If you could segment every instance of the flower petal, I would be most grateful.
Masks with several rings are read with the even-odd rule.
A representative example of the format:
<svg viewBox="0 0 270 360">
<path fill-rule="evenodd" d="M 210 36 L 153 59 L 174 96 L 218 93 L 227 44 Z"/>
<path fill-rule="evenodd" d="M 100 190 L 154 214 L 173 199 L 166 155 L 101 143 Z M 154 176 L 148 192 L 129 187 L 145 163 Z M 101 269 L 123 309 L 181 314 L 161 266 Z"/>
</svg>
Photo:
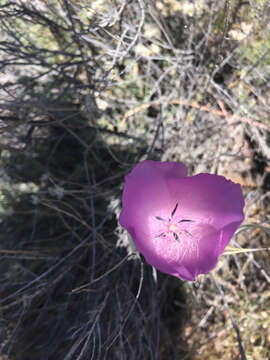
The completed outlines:
<svg viewBox="0 0 270 360">
<path fill-rule="evenodd" d="M 125 183 L 122 200 L 123 208 L 119 221 L 121 225 L 127 229 L 132 225 L 136 231 L 140 229 L 143 233 L 148 230 L 145 227 L 149 217 L 158 216 L 163 217 L 168 217 L 168 209 L 173 210 L 176 204 L 168 189 L 167 179 L 179 179 L 187 175 L 187 171 L 186 167 L 183 163 L 169 162 L 163 162 L 163 163 L 147 160 L 145 160 L 137 165 L 125 178 Z"/>
<path fill-rule="evenodd" d="M 123 207 L 120 217 L 120 224 L 126 228 L 134 240 L 137 250 L 143 254 L 147 262 L 161 271 L 186 280 L 194 281 L 199 274 L 206 273 L 213 269 L 217 262 L 220 255 L 230 240 L 233 234 L 244 218 L 243 210 L 244 202 L 240 186 L 220 176 L 208 174 L 201 174 L 187 178 L 187 171 L 184 164 L 171 162 L 156 162 L 147 160 L 138 164 L 126 178 L 122 199 Z"/>
<path fill-rule="evenodd" d="M 199 274 L 206 273 L 214 268 L 218 260 L 221 237 L 221 233 L 211 226 L 206 224 L 194 226 L 191 232 L 193 238 L 183 235 L 179 242 L 171 239 L 153 237 L 153 229 L 148 234 L 133 231 L 133 237 L 138 250 L 143 254 L 147 262 L 161 271 L 185 280 L 194 281 Z"/>
<path fill-rule="evenodd" d="M 179 202 L 182 216 L 193 220 L 199 223 L 203 223 L 211 225 L 220 231 L 224 228 L 224 233 L 220 245 L 220 253 L 222 252 L 230 240 L 233 234 L 244 218 L 243 208 L 244 206 L 244 201 L 240 185 L 232 182 L 220 176 L 209 174 L 200 174 L 190 177 L 184 178 L 179 181 L 172 179 L 168 179 L 168 187 L 171 193 L 171 196 Z"/>
</svg>

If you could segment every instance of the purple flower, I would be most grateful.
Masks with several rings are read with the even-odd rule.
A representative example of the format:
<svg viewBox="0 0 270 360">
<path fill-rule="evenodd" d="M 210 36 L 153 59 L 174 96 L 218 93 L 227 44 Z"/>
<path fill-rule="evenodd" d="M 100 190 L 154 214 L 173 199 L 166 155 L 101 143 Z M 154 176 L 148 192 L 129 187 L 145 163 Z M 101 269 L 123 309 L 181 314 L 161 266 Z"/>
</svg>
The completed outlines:
<svg viewBox="0 0 270 360">
<path fill-rule="evenodd" d="M 219 255 L 223 252 L 237 228 L 244 219 L 243 209 L 244 201 L 240 185 L 234 183 L 221 176 L 204 173 L 188 177 L 186 167 L 183 163 L 171 162 L 159 162 L 147 160 L 136 165 L 132 172 L 126 176 L 122 200 L 123 208 L 120 217 L 120 223 L 131 235 L 137 248 L 144 256 L 147 262 L 161 271 L 185 280 L 194 281 L 199 274 L 207 273 L 214 268 L 217 263 Z"/>
</svg>

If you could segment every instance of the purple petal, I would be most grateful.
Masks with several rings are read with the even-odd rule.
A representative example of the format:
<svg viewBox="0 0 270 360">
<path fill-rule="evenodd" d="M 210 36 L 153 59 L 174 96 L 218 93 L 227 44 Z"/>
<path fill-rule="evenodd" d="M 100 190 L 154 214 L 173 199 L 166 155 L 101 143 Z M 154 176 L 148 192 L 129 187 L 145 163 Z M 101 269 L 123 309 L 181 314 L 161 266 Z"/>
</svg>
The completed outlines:
<svg viewBox="0 0 270 360">
<path fill-rule="evenodd" d="M 126 228 L 132 237 L 137 248 L 144 256 L 147 262 L 161 271 L 186 280 L 195 280 L 197 275 L 208 272 L 214 268 L 220 255 L 230 240 L 233 234 L 244 218 L 243 210 L 244 202 L 240 186 L 231 182 L 220 176 L 205 174 L 188 177 L 185 165 L 180 163 L 145 161 L 136 166 L 126 178 L 122 200 L 123 204 L 123 209 L 120 216 L 120 224 Z"/>
<path fill-rule="evenodd" d="M 162 218 L 164 213 L 167 218 L 167 209 L 171 207 L 171 212 L 176 204 L 174 199 L 170 194 L 167 184 L 167 179 L 179 179 L 187 175 L 187 171 L 186 167 L 183 163 L 169 162 L 158 162 L 146 160 L 137 165 L 125 178 L 125 183 L 122 200 L 123 208 L 119 221 L 121 225 L 127 229 L 131 226 L 136 227 L 143 227 L 142 231 L 148 231 L 145 228 L 145 222 L 148 217 L 154 213 Z"/>
<path fill-rule="evenodd" d="M 219 246 L 219 253 L 221 253 L 227 245 L 235 231 L 244 219 L 244 215 L 243 211 L 244 203 L 241 186 L 232 182 L 224 177 L 210 174 L 199 174 L 194 176 L 181 179 L 181 183 L 172 179 L 168 179 L 168 187 L 173 198 L 178 199 L 182 216 L 186 218 L 191 219 L 199 223 L 203 223 L 211 225 L 220 231 L 224 229 L 224 233 Z"/>
</svg>

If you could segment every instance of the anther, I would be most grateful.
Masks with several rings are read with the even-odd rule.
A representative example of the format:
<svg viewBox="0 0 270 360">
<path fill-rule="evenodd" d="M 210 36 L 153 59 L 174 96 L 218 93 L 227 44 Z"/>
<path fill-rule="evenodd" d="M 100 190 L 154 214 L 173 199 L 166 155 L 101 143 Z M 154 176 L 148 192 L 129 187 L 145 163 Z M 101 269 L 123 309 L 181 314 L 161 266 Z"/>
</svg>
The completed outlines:
<svg viewBox="0 0 270 360">
<path fill-rule="evenodd" d="M 177 234 L 177 233 L 174 232 L 173 235 L 175 240 L 179 242 L 180 242 L 179 238 Z"/>
<path fill-rule="evenodd" d="M 160 217 L 161 216 L 159 216 L 154 217 L 158 220 L 162 221 L 166 221 L 166 220 Z"/>
<path fill-rule="evenodd" d="M 194 220 L 185 219 L 181 219 L 183 220 L 178 221 L 178 223 L 185 222 L 194 222 Z"/>
<path fill-rule="evenodd" d="M 191 237 L 193 237 L 193 236 L 189 231 L 185 230 L 180 230 L 186 233 Z"/>
<path fill-rule="evenodd" d="M 178 207 L 178 203 L 177 203 L 171 214 L 171 217 L 172 219 Z"/>
<path fill-rule="evenodd" d="M 166 234 L 164 232 L 160 234 L 155 237 L 157 238 L 161 237 Z"/>
</svg>

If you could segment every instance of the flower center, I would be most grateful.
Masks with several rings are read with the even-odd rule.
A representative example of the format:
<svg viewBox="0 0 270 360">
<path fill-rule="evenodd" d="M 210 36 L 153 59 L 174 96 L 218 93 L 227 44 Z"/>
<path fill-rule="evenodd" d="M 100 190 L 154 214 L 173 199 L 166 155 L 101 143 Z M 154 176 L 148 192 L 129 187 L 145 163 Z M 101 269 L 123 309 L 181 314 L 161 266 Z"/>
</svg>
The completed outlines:
<svg viewBox="0 0 270 360">
<path fill-rule="evenodd" d="M 158 237 L 173 239 L 179 242 L 180 244 L 182 236 L 192 238 L 192 234 L 184 227 L 183 229 L 183 224 L 186 223 L 194 222 L 193 220 L 187 219 L 182 219 L 178 221 L 177 220 L 175 221 L 174 217 L 178 207 L 178 203 L 177 203 L 167 220 L 159 216 L 154 217 L 159 221 L 163 223 L 160 228 L 161 230 L 162 231 L 155 236 Z"/>
<path fill-rule="evenodd" d="M 173 232 L 178 230 L 177 226 L 175 225 L 177 224 L 172 223 L 170 225 L 169 223 L 168 231 Z"/>
</svg>

